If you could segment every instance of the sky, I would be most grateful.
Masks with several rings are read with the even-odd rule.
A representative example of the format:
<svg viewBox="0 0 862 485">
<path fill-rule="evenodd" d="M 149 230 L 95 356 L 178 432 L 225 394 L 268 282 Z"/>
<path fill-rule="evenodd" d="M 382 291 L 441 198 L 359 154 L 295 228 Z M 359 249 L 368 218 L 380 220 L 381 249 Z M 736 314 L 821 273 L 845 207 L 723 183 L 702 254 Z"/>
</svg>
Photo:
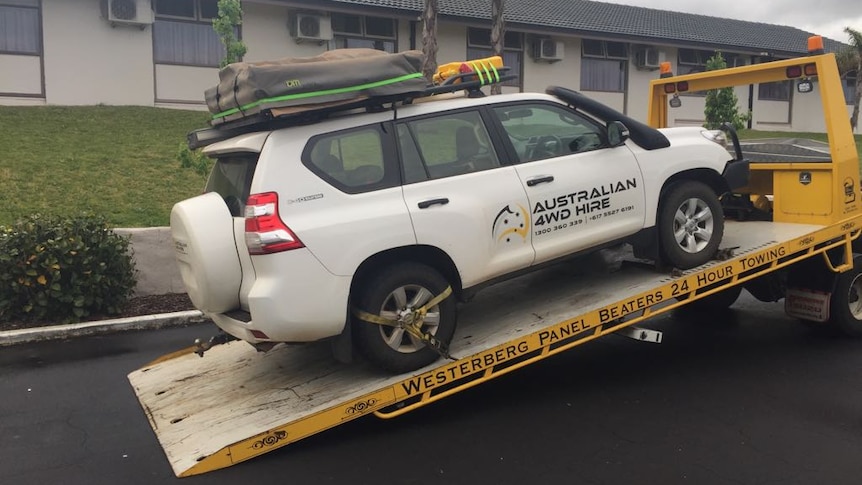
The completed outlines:
<svg viewBox="0 0 862 485">
<path fill-rule="evenodd" d="M 848 35 L 842 31 L 846 26 L 862 32 L 862 1 L 858 0 L 726 0 L 711 1 L 685 0 L 598 0 L 607 3 L 614 3 L 705 15 L 792 26 L 848 44 Z"/>
</svg>

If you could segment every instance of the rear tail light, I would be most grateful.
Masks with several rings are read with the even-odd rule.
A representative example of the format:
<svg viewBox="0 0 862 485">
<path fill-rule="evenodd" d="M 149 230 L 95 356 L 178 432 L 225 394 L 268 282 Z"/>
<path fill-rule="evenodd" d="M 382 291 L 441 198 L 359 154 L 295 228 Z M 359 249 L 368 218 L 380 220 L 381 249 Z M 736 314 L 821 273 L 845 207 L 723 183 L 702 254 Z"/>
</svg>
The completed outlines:
<svg viewBox="0 0 862 485">
<path fill-rule="evenodd" d="M 274 192 L 249 195 L 245 211 L 245 239 L 249 254 L 270 254 L 304 247 L 303 244 L 281 219 L 278 212 L 278 195 Z"/>
</svg>

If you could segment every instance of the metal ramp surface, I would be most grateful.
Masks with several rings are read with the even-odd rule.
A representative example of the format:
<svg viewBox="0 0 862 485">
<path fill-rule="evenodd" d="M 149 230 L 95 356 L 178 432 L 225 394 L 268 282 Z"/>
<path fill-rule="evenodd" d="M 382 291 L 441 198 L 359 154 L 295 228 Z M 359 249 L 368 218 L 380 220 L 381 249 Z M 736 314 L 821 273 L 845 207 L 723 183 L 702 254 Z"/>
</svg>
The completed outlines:
<svg viewBox="0 0 862 485">
<path fill-rule="evenodd" d="M 610 272 L 597 255 L 556 265 L 483 290 L 469 303 L 460 307 L 459 326 L 450 349 L 458 361 L 439 361 L 412 374 L 389 376 L 362 364 L 339 364 L 332 359 L 328 345 L 285 346 L 262 354 L 240 340 L 213 348 L 202 358 L 190 353 L 159 362 L 130 373 L 129 379 L 177 477 L 193 475 L 235 464 L 367 414 L 392 417 L 642 320 L 730 285 L 787 265 L 831 248 L 850 244 L 850 232 L 862 226 L 862 216 L 838 227 L 765 222 L 727 223 L 722 247 L 736 247 L 732 259 L 718 261 L 672 276 L 629 264 Z"/>
</svg>

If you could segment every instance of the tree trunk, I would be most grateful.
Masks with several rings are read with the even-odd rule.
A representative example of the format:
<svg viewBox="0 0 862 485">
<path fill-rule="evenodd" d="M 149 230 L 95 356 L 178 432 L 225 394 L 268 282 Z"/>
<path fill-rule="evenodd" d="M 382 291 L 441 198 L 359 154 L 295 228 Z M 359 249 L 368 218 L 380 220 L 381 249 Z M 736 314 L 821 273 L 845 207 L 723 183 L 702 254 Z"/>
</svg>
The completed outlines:
<svg viewBox="0 0 862 485">
<path fill-rule="evenodd" d="M 437 69 L 437 61 L 436 57 L 438 48 L 437 41 L 437 26 L 438 0 L 425 0 L 425 3 L 422 18 L 423 22 L 422 39 L 422 51 L 424 56 L 423 60 L 422 69 L 423 75 L 430 84 Z"/>
<path fill-rule="evenodd" d="M 505 25 L 503 16 L 504 0 L 491 0 L 491 17 L 492 25 L 490 39 L 494 55 L 502 57 L 503 53 L 505 29 Z M 494 84 L 491 88 L 491 94 L 501 94 L 501 88 L 500 84 Z"/>
</svg>

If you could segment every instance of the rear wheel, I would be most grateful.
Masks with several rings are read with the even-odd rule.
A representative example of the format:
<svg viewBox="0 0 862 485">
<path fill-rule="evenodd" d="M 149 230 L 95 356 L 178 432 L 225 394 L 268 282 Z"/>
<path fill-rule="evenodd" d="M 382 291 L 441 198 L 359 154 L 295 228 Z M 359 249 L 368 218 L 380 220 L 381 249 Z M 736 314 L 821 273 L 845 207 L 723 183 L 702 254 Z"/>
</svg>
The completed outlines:
<svg viewBox="0 0 862 485">
<path fill-rule="evenodd" d="M 830 324 L 842 334 L 857 338 L 862 338 L 862 256 L 854 258 L 854 268 L 838 275 L 830 303 L 831 312 L 830 319 Z"/>
<path fill-rule="evenodd" d="M 667 262 L 680 269 L 688 269 L 707 263 L 715 254 L 723 236 L 724 223 L 721 206 L 717 196 L 709 186 L 697 181 L 684 181 L 676 184 L 669 189 L 661 202 L 657 224 L 662 252 Z"/>
<path fill-rule="evenodd" d="M 390 320 L 409 321 L 414 312 L 445 291 L 449 284 L 437 271 L 425 265 L 413 263 L 403 263 L 385 269 L 366 283 L 354 304 L 362 311 Z M 354 333 L 358 349 L 367 359 L 382 368 L 392 372 L 401 373 L 417 369 L 435 361 L 439 356 L 436 351 L 402 328 L 367 322 L 354 317 Z M 420 330 L 447 344 L 451 341 L 456 325 L 456 299 L 451 295 L 428 309 Z"/>
<path fill-rule="evenodd" d="M 743 287 L 742 285 L 737 285 L 692 302 L 682 308 L 688 308 L 692 310 L 700 312 L 717 311 L 728 309 L 735 303 L 741 294 Z"/>
</svg>

